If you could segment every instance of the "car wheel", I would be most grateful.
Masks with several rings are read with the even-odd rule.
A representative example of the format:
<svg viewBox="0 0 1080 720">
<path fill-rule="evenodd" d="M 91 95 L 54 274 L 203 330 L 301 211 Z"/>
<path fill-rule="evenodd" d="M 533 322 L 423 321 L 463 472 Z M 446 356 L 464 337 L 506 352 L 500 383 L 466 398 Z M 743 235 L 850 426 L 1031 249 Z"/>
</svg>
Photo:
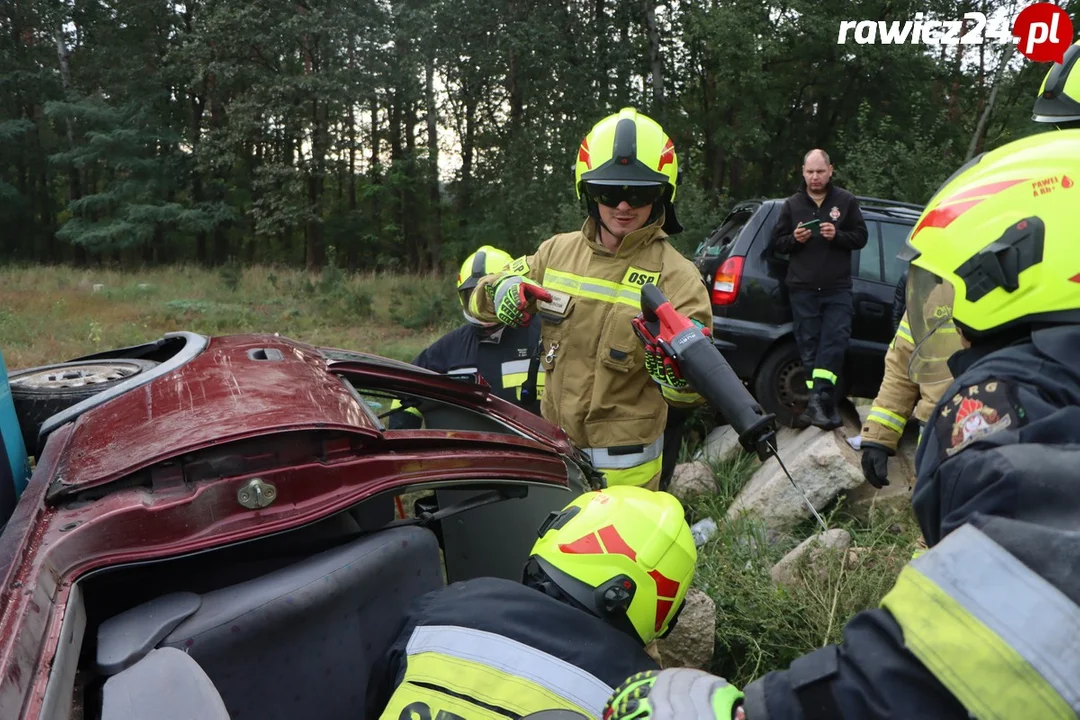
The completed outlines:
<svg viewBox="0 0 1080 720">
<path fill-rule="evenodd" d="M 32 455 L 36 446 L 39 429 L 47 418 L 90 397 L 113 387 L 130 378 L 156 367 L 160 363 L 139 359 L 110 359 L 81 361 L 48 365 L 17 371 L 10 374 L 9 380 L 12 396 L 26 448 Z"/>
<path fill-rule="evenodd" d="M 754 379 L 753 388 L 755 397 L 766 411 L 775 415 L 779 425 L 791 427 L 795 418 L 805 410 L 810 394 L 805 384 L 806 378 L 795 344 L 790 342 L 779 345 L 770 352 L 762 363 Z"/>
</svg>

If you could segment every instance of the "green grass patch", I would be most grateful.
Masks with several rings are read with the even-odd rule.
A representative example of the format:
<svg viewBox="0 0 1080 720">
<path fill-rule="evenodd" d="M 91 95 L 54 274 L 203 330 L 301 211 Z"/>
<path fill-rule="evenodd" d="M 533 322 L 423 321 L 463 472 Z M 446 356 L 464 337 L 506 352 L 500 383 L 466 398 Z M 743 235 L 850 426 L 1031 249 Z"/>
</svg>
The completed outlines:
<svg viewBox="0 0 1080 720">
<path fill-rule="evenodd" d="M 811 519 L 789 537 L 775 537 L 756 519 L 745 517 L 730 520 L 725 517 L 729 507 L 760 462 L 745 453 L 733 461 L 712 464 L 719 492 L 686 501 L 692 523 L 709 516 L 717 522 L 718 532 L 700 548 L 695 584 L 715 601 L 717 612 L 717 635 L 712 670 L 740 687 L 772 670 L 784 669 L 797 657 L 829 643 L 840 642 L 843 627 L 858 611 L 875 607 L 894 582 L 902 566 L 909 560 L 920 532 L 911 512 L 874 511 L 866 521 L 849 514 L 840 502 L 828 510 L 826 521 L 831 528 L 844 528 L 852 534 L 852 551 L 827 553 L 814 567 L 804 562 L 797 570 L 797 582 L 790 587 L 775 584 L 769 570 L 801 540 L 820 531 Z"/>
<path fill-rule="evenodd" d="M 107 269 L 78 269 L 66 267 L 9 266 L 0 269 L 0 344 L 10 370 L 63 361 L 100 350 L 145 342 L 172 331 L 184 330 L 215 335 L 254 332 L 276 332 L 298 341 L 373 353 L 408 361 L 443 333 L 462 322 L 452 277 L 376 273 L 348 274 L 333 266 L 318 274 L 267 266 L 243 267 L 232 263 L 214 271 L 185 265 L 126 272 Z"/>
</svg>

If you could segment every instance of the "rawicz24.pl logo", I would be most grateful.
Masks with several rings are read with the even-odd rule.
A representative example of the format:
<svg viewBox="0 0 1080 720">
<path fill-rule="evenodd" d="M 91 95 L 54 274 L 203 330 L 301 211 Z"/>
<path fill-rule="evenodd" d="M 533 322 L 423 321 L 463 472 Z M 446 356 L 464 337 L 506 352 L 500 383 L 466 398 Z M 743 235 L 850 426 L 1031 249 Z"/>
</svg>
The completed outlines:
<svg viewBox="0 0 1080 720">
<path fill-rule="evenodd" d="M 999 43 L 1013 42 L 1024 56 L 1036 62 L 1060 62 L 1065 51 L 1073 42 L 1073 25 L 1067 13 L 1052 3 L 1042 2 L 1025 7 L 1017 16 L 1010 29 L 1003 20 L 988 26 L 987 16 L 981 12 L 968 12 L 960 19 L 944 19 L 926 18 L 924 13 L 916 13 L 914 20 L 889 21 L 851 20 L 841 21 L 838 34 L 838 44 L 846 44 L 851 39 L 858 44 L 980 45 L 988 41 Z"/>
</svg>

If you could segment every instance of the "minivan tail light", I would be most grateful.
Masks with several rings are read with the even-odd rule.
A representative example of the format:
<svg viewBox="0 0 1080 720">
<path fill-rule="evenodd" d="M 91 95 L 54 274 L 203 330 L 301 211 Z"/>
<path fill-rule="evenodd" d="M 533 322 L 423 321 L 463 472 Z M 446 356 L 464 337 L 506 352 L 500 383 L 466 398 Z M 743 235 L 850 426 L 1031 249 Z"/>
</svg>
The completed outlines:
<svg viewBox="0 0 1080 720">
<path fill-rule="evenodd" d="M 742 256 L 734 256 L 725 260 L 717 271 L 715 276 L 711 293 L 711 301 L 713 305 L 727 305 L 734 302 L 739 290 L 744 261 Z"/>
</svg>

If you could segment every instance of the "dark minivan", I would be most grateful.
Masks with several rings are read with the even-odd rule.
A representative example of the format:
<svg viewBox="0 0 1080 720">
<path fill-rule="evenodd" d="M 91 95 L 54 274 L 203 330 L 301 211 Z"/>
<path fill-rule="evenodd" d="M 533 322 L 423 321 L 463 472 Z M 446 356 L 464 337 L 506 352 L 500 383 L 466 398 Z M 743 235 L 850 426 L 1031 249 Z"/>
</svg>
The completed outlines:
<svg viewBox="0 0 1080 720">
<path fill-rule="evenodd" d="M 772 252 L 771 239 L 784 199 L 761 199 L 737 203 L 719 226 L 696 250 L 694 260 L 710 290 L 715 344 L 766 411 L 775 413 L 780 424 L 789 425 L 808 400 L 805 378 L 793 337 L 792 316 L 785 283 L 788 256 Z M 897 285 L 907 266 L 897 256 L 923 209 L 919 205 L 859 196 L 859 202 L 870 234 L 865 248 L 852 254 L 854 317 L 844 368 L 838 380 L 842 395 L 874 398 L 883 378 L 885 353 L 894 333 L 892 308 Z"/>
</svg>

